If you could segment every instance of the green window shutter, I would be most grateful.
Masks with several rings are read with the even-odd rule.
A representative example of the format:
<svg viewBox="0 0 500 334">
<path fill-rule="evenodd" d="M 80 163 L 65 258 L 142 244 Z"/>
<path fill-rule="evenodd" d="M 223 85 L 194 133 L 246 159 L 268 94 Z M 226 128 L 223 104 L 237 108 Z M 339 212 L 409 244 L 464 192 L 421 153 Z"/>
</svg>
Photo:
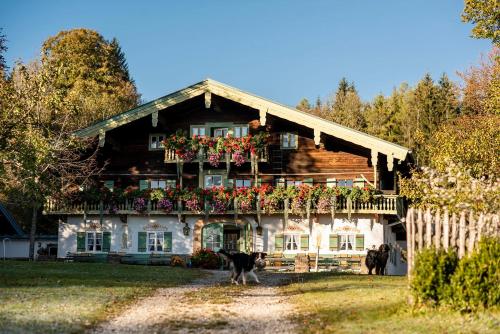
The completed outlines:
<svg viewBox="0 0 500 334">
<path fill-rule="evenodd" d="M 111 240 L 111 232 L 103 232 L 103 244 L 102 251 L 105 252 L 110 252 Z"/>
<path fill-rule="evenodd" d="M 164 252 L 172 252 L 172 232 L 164 232 Z"/>
<path fill-rule="evenodd" d="M 257 180 L 257 184 L 254 186 L 260 187 L 262 184 L 262 178 L 258 178 Z"/>
<path fill-rule="evenodd" d="M 149 188 L 149 184 L 148 180 L 140 180 L 139 185 L 139 190 L 144 190 Z"/>
<path fill-rule="evenodd" d="M 77 252 L 84 252 L 85 250 L 85 232 L 77 232 Z"/>
<path fill-rule="evenodd" d="M 145 232 L 138 232 L 138 252 L 146 252 L 146 245 L 147 233 Z"/>
<path fill-rule="evenodd" d="M 283 251 L 283 247 L 284 237 L 282 234 L 276 234 L 275 237 L 275 251 Z"/>
<path fill-rule="evenodd" d="M 301 235 L 300 238 L 301 250 L 304 251 L 308 251 L 309 249 L 309 235 Z"/>
<path fill-rule="evenodd" d="M 114 181 L 112 180 L 108 180 L 104 181 L 104 187 L 111 191 L 112 193 L 114 186 Z"/>
<path fill-rule="evenodd" d="M 339 248 L 339 238 L 337 234 L 331 234 L 329 237 L 329 247 L 331 251 L 337 251 Z"/>
<path fill-rule="evenodd" d="M 365 250 L 364 249 L 364 234 L 357 234 L 356 237 L 356 250 L 361 251 Z"/>
<path fill-rule="evenodd" d="M 224 187 L 227 188 L 233 188 L 234 183 L 234 179 L 224 179 Z"/>
<path fill-rule="evenodd" d="M 303 180 L 303 184 L 306 184 L 310 186 L 313 186 L 313 178 L 307 178 Z"/>
</svg>

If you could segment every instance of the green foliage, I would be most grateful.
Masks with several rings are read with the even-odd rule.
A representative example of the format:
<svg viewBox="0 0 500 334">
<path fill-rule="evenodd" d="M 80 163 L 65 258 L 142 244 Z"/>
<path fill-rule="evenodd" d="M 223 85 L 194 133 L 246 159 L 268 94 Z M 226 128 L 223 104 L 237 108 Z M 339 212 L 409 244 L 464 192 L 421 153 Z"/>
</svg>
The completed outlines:
<svg viewBox="0 0 500 334">
<path fill-rule="evenodd" d="M 451 278 L 458 264 L 458 257 L 456 252 L 441 250 L 437 251 L 432 248 L 422 250 L 418 253 L 415 261 L 414 274 L 411 283 L 411 288 L 412 292 L 419 302 L 429 302 L 439 304 L 447 300 L 451 294 L 450 285 Z"/>
<path fill-rule="evenodd" d="M 451 161 L 457 164 L 461 164 L 469 169 L 472 175 L 477 178 L 484 176 L 489 176 L 494 177 L 500 170 L 500 115 L 489 115 L 491 116 L 460 117 L 443 125 L 438 131 L 436 131 L 425 146 L 429 156 L 431 165 L 440 171 L 444 171 Z"/>
<path fill-rule="evenodd" d="M 500 3 L 496 0 L 465 0 L 465 7 L 461 17 L 464 22 L 469 22 L 475 24 L 474 28 L 472 30 L 472 36 L 476 38 L 482 38 L 491 39 L 493 43 L 500 45 Z"/>
<path fill-rule="evenodd" d="M 478 249 L 474 251 L 472 255 L 461 260 L 457 269 L 451 280 L 451 287 L 453 292 L 451 296 L 452 305 L 456 308 L 462 310 L 476 310 L 500 305 L 500 239 L 496 238 L 485 238 L 480 241 Z"/>
<path fill-rule="evenodd" d="M 309 103 L 308 99 L 304 98 L 303 98 L 296 107 L 296 109 L 301 110 L 299 111 L 309 112 L 312 108 L 311 104 Z"/>
<path fill-rule="evenodd" d="M 75 29 L 67 31 L 63 31 L 45 41 L 42 47 L 42 66 L 54 69 L 54 75 L 53 88 L 66 107 L 61 112 L 69 114 L 72 120 L 71 126 L 75 129 L 80 128 L 136 106 L 139 98 L 134 82 L 130 78 L 124 55 L 116 39 L 107 42 L 98 32 L 88 29 Z"/>
</svg>

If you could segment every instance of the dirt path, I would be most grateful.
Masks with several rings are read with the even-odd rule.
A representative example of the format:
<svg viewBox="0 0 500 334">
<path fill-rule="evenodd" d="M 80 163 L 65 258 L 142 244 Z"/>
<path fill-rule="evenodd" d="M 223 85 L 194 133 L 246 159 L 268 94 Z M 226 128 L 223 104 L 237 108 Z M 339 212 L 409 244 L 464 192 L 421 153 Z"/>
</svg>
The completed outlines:
<svg viewBox="0 0 500 334">
<path fill-rule="evenodd" d="M 194 333 L 198 334 L 207 333 L 295 333 L 295 325 L 288 319 L 294 312 L 292 305 L 287 302 L 285 297 L 279 295 L 277 286 L 282 283 L 283 275 L 267 273 L 258 273 L 262 285 L 236 286 L 229 286 L 228 281 L 228 272 L 210 271 L 210 276 L 187 285 L 171 288 L 159 289 L 154 296 L 144 298 L 117 317 L 99 326 L 93 333 Z"/>
</svg>

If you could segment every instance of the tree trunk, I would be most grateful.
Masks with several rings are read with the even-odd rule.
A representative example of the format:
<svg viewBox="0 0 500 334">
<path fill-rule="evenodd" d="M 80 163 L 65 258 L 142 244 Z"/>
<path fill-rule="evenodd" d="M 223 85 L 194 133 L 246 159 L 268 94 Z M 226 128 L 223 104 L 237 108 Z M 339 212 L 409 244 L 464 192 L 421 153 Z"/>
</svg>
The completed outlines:
<svg viewBox="0 0 500 334">
<path fill-rule="evenodd" d="M 29 258 L 34 261 L 35 259 L 34 248 L 35 250 L 35 238 L 37 222 L 38 212 L 38 205 L 34 203 L 32 210 L 32 217 L 30 234 L 29 245 Z"/>
</svg>

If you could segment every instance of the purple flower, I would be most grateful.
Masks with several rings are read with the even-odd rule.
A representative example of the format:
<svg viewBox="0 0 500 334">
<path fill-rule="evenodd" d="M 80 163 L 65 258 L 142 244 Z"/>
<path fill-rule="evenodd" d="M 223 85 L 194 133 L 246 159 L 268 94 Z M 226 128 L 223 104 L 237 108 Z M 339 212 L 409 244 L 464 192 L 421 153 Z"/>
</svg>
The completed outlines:
<svg viewBox="0 0 500 334">
<path fill-rule="evenodd" d="M 209 164 L 214 167 L 218 167 L 220 162 L 221 156 L 222 158 L 222 153 L 216 152 L 210 152 L 208 156 Z"/>
<path fill-rule="evenodd" d="M 226 205 L 225 204 L 222 200 L 218 199 L 215 199 L 211 204 L 212 208 L 212 212 L 219 214 L 225 213 L 226 209 Z"/>
<path fill-rule="evenodd" d="M 147 206 L 146 205 L 146 201 L 144 198 L 140 197 L 136 198 L 135 198 L 133 202 L 133 206 L 134 210 L 139 211 L 137 212 L 142 212 L 146 210 Z"/>
<path fill-rule="evenodd" d="M 185 204 L 188 211 L 194 211 L 196 212 L 201 211 L 201 206 L 199 201 L 195 198 L 191 198 L 191 199 L 186 200 Z"/>
<path fill-rule="evenodd" d="M 165 199 L 165 198 L 158 201 L 158 208 L 163 210 L 168 213 L 172 211 L 173 207 L 173 203 L 168 199 Z"/>
</svg>

